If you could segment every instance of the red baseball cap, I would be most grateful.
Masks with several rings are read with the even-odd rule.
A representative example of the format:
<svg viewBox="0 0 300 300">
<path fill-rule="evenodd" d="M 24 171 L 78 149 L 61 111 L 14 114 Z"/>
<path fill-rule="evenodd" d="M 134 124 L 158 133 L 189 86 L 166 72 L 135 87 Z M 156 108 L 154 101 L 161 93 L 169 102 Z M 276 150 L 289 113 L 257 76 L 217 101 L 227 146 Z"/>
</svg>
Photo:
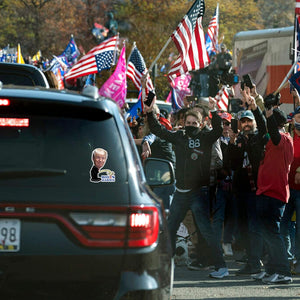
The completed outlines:
<svg viewBox="0 0 300 300">
<path fill-rule="evenodd" d="M 217 112 L 219 116 L 223 119 L 227 120 L 230 124 L 232 117 L 232 115 L 231 114 L 225 111 L 219 111 Z"/>
</svg>

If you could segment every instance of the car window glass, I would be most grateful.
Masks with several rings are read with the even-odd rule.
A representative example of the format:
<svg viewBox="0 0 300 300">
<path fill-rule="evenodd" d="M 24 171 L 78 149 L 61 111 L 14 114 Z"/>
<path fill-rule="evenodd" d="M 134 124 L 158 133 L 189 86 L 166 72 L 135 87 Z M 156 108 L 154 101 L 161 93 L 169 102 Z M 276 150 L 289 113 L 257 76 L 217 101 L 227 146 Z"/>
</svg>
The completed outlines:
<svg viewBox="0 0 300 300">
<path fill-rule="evenodd" d="M 0 175 L 2 178 L 0 185 L 7 185 L 11 181 L 18 181 L 20 185 L 42 185 L 71 187 L 75 185 L 80 185 L 84 188 L 91 186 L 97 186 L 120 183 L 127 181 L 126 170 L 126 162 L 119 133 L 113 117 L 101 121 L 97 120 L 93 121 L 81 119 L 48 117 L 44 116 L 30 116 L 28 127 L 19 127 L 0 126 L 1 153 L 0 160 Z M 97 148 L 104 148 L 108 154 L 107 160 L 104 168 L 115 172 L 115 182 L 100 183 L 96 185 L 90 182 L 90 170 L 93 164 L 92 159 L 92 151 Z M 34 170 L 41 170 L 40 176 L 34 173 Z M 6 174 L 11 180 L 5 180 Z"/>
</svg>

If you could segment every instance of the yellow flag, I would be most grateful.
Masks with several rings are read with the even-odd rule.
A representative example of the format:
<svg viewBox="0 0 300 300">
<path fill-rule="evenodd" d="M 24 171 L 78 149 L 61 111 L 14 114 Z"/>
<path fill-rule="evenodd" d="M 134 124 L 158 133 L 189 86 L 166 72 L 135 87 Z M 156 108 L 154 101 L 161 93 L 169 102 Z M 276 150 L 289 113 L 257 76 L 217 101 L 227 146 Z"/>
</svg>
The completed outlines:
<svg viewBox="0 0 300 300">
<path fill-rule="evenodd" d="M 20 44 L 18 44 L 17 57 L 17 63 L 25 64 L 25 62 L 23 58 L 21 53 L 21 49 Z"/>
<path fill-rule="evenodd" d="M 32 61 L 39 61 L 42 55 L 41 54 L 41 50 L 40 50 L 32 57 Z"/>
</svg>

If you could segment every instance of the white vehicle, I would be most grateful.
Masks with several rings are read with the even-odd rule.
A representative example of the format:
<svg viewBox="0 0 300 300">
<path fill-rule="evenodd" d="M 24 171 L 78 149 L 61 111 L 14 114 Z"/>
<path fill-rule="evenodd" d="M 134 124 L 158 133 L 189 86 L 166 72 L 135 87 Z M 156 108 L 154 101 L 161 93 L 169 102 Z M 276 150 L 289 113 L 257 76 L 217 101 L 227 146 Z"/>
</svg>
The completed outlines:
<svg viewBox="0 0 300 300">
<path fill-rule="evenodd" d="M 291 53 L 292 53 L 294 28 L 292 25 L 291 27 L 287 27 L 271 29 L 257 30 L 239 32 L 234 36 L 233 55 L 233 66 L 240 78 L 246 74 L 250 74 L 255 84 L 256 84 L 258 93 L 265 96 L 276 91 L 288 73 L 293 63 Z M 290 93 L 289 85 L 280 91 L 282 104 L 281 109 L 288 113 L 294 110 L 292 97 Z"/>
<path fill-rule="evenodd" d="M 169 113 L 171 112 L 172 108 L 172 107 L 171 103 L 168 103 L 162 100 L 156 100 L 155 102 L 158 106 L 160 110 L 165 110 Z M 126 104 L 127 102 L 130 108 L 139 100 L 136 98 L 129 98 L 127 99 L 126 100 Z"/>
</svg>

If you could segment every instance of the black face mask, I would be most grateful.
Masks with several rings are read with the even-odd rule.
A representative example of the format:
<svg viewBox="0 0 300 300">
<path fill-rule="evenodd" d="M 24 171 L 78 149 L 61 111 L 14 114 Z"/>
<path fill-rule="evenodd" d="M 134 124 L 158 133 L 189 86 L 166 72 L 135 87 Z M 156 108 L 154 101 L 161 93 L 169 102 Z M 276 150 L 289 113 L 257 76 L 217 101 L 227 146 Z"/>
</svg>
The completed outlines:
<svg viewBox="0 0 300 300">
<path fill-rule="evenodd" d="M 198 127 L 190 126 L 185 126 L 185 131 L 188 136 L 193 137 L 199 133 L 199 129 Z"/>
</svg>

